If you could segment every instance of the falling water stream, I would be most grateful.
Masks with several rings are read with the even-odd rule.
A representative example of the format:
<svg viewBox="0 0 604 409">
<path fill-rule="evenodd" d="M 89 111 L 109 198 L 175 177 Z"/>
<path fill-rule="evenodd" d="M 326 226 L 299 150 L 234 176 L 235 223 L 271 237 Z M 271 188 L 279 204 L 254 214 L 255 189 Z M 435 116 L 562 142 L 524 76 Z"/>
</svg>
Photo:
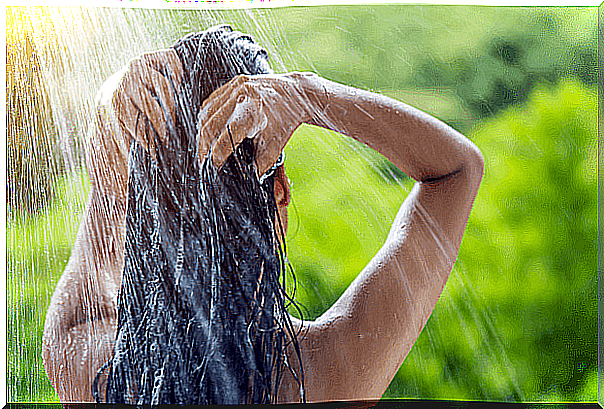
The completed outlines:
<svg viewBox="0 0 604 409">
<path fill-rule="evenodd" d="M 90 190 L 84 160 L 85 139 L 94 113 L 96 92 L 105 79 L 140 54 L 168 47 L 185 34 L 226 23 L 253 36 L 268 52 L 275 73 L 314 68 L 313 57 L 293 48 L 282 32 L 285 21 L 278 10 L 185 11 L 83 8 L 14 8 L 7 8 L 7 95 L 15 96 L 8 114 L 9 142 L 17 146 L 7 159 L 16 163 L 8 182 L 9 196 L 27 184 L 28 191 L 10 202 L 7 243 L 8 280 L 8 401 L 51 401 L 57 399 L 44 373 L 40 352 L 45 313 L 56 284 L 66 264 Z M 288 243 L 288 257 L 298 275 L 298 294 L 307 318 L 316 318 L 345 288 L 384 242 L 394 215 L 413 184 L 365 146 L 330 132 L 305 126 L 298 130 L 287 147 L 286 166 L 292 185 L 292 202 Z M 506 335 L 497 324 L 496 311 L 478 308 L 487 296 L 466 272 L 462 261 L 458 261 L 435 312 L 390 388 L 388 397 L 520 401 L 527 398 L 520 380 L 527 376 L 522 360 L 509 355 Z M 288 25 L 303 17 L 304 9 L 290 13 Z M 439 382 L 444 385 L 436 395 L 424 385 Z M 354 44 L 348 45 L 352 61 L 359 56 Z M 459 360 L 463 354 L 473 356 L 469 362 Z M 353 256 L 331 248 L 345 247 Z M 437 227 L 430 233 L 439 242 Z M 28 108 L 23 100 L 37 101 Z M 403 52 L 400 58 L 410 64 Z M 369 187 L 357 188 L 363 182 Z M 348 217 L 346 211 L 356 211 Z M 346 269 L 337 266 L 345 262 Z"/>
</svg>

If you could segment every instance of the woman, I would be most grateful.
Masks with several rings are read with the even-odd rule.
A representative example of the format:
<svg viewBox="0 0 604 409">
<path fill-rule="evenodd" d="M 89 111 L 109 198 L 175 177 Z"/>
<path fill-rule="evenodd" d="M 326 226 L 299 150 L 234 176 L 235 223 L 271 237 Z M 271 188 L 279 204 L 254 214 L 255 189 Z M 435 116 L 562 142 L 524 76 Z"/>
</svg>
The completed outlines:
<svg viewBox="0 0 604 409">
<path fill-rule="evenodd" d="M 454 265 L 469 214 L 482 177 L 483 161 L 478 148 L 462 135 L 431 116 L 387 97 L 344 86 L 308 73 L 242 75 L 226 72 L 200 93 L 203 103 L 196 122 L 197 159 L 206 159 L 214 169 L 222 169 L 244 141 L 253 141 L 257 174 L 262 176 L 276 161 L 295 129 L 304 122 L 342 133 L 374 148 L 417 182 L 399 210 L 384 245 L 335 304 L 313 323 L 290 318 L 294 328 L 287 336 L 299 333 L 299 361 L 294 347 L 286 351 L 291 371 L 285 371 L 276 395 L 277 402 L 379 399 L 403 362 L 433 310 Z M 62 402 L 93 401 L 91 386 L 103 364 L 112 360 L 116 336 L 117 300 L 124 270 L 129 165 L 126 158 L 135 144 L 157 161 L 163 144 L 169 145 L 172 125 L 178 122 L 178 96 L 172 91 L 192 78 L 175 48 L 144 55 L 130 63 L 126 70 L 108 80 L 99 93 L 96 132 L 92 135 L 86 158 L 93 190 L 72 254 L 48 310 L 43 349 L 45 368 Z M 271 72 L 263 52 L 250 39 L 223 26 L 206 31 L 201 37 L 227 38 L 245 47 L 244 58 L 252 56 L 260 72 Z M 287 230 L 288 182 L 281 168 L 273 181 L 277 218 Z M 304 374 L 303 389 L 298 374 Z"/>
</svg>

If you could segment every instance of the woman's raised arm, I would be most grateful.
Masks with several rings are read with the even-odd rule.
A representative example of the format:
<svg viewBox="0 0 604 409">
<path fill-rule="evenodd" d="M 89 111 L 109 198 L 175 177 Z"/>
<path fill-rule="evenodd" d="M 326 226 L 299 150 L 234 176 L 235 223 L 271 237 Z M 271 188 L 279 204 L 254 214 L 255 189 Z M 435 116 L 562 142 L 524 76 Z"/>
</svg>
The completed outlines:
<svg viewBox="0 0 604 409">
<path fill-rule="evenodd" d="M 314 390 L 321 390 L 321 385 L 326 385 L 316 398 L 322 400 L 357 399 L 380 399 L 415 342 L 433 310 L 454 265 L 466 225 L 483 173 L 483 158 L 477 147 L 465 137 L 442 122 L 410 106 L 386 97 L 344 86 L 311 75 L 301 84 L 310 98 L 319 101 L 320 108 L 309 122 L 350 136 L 377 150 L 417 182 L 398 212 L 385 244 L 335 304 L 310 326 L 309 336 L 304 350 L 313 368 L 331 368 L 331 382 L 313 383 L 309 376 L 308 394 L 311 399 Z"/>
</svg>

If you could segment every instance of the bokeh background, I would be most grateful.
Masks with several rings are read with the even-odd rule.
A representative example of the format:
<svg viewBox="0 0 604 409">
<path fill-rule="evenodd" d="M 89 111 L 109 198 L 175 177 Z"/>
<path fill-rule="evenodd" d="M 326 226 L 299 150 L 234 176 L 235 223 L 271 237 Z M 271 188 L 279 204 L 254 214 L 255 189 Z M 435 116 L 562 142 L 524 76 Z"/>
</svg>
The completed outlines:
<svg viewBox="0 0 604 409">
<path fill-rule="evenodd" d="M 359 5 L 223 11 L 197 11 L 72 8 L 7 8 L 7 317 L 8 402 L 57 402 L 57 398 L 45 374 L 41 358 L 41 341 L 46 309 L 55 286 L 67 262 L 89 189 L 83 158 L 95 93 L 102 81 L 140 53 L 166 47 L 185 34 L 225 22 L 253 35 L 270 53 L 274 71 L 309 70 L 338 82 L 384 94 L 425 110 L 468 136 L 483 152 L 487 169 L 468 225 L 455 269 L 428 323 L 384 397 L 504 401 L 591 402 L 597 400 L 597 8 L 520 8 L 459 6 Z M 287 251 L 297 278 L 296 296 L 307 319 L 315 319 L 333 303 L 381 246 L 396 212 L 414 183 L 384 158 L 349 138 L 303 125 L 286 148 L 286 169 L 293 186 Z"/>
</svg>

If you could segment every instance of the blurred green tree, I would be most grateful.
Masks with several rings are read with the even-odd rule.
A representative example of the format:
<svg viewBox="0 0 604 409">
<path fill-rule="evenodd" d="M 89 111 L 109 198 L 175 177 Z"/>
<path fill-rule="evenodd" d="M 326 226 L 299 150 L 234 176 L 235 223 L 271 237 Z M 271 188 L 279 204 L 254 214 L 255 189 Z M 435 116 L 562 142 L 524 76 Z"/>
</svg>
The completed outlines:
<svg viewBox="0 0 604 409">
<path fill-rule="evenodd" d="M 475 121 L 496 114 L 500 109 L 525 101 L 533 86 L 544 81 L 554 83 L 562 77 L 577 77 L 586 85 L 596 84 L 596 59 L 597 23 L 596 8 L 562 7 L 483 7 L 461 6 L 358 5 L 350 6 L 293 8 L 275 11 L 274 18 L 282 23 L 282 34 L 296 54 L 293 69 L 309 69 L 336 81 L 368 89 L 383 91 L 416 88 L 445 90 L 454 89 L 462 104 L 472 115 L 473 121 L 450 120 L 462 131 L 468 131 Z"/>
</svg>

